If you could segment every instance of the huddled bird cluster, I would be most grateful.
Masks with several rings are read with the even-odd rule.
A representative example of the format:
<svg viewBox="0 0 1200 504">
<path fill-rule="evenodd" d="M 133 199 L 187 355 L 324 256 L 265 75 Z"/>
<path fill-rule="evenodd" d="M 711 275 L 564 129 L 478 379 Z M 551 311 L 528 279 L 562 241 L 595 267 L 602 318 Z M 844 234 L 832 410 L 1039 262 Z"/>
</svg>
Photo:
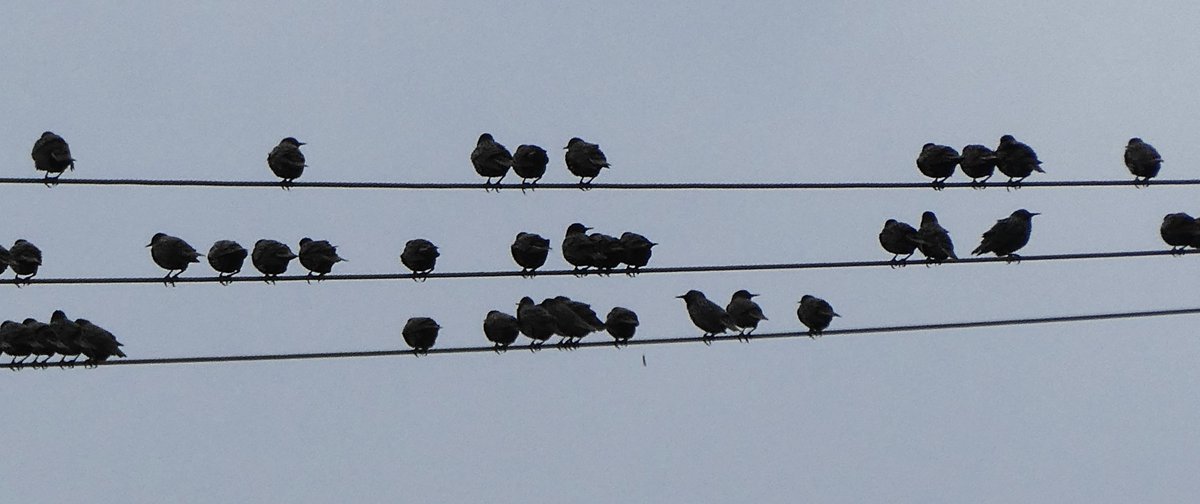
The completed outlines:
<svg viewBox="0 0 1200 504">
<path fill-rule="evenodd" d="M 263 274 L 265 282 L 272 283 L 277 276 L 285 273 L 291 260 L 298 257 L 302 266 L 308 270 L 310 279 L 321 280 L 323 276 L 329 273 L 335 264 L 347 260 L 337 255 L 337 247 L 324 240 L 316 240 L 306 237 L 299 241 L 299 254 L 294 253 L 287 244 L 275 240 L 263 239 L 257 241 L 252 251 L 248 251 L 235 240 L 218 240 L 210 247 L 207 257 L 210 266 L 217 272 L 222 284 L 228 284 L 232 276 L 240 272 L 245 260 L 249 255 L 255 268 Z M 202 255 L 182 239 L 161 232 L 155 234 L 148 245 L 153 261 L 168 272 L 164 279 L 164 284 L 172 285 L 191 263 L 197 263 Z"/>
<path fill-rule="evenodd" d="M 73 367 L 81 357 L 85 358 L 83 364 L 93 366 L 112 357 L 127 357 L 120 349 L 122 345 L 113 334 L 86 319 L 79 318 L 73 321 L 61 310 L 55 310 L 51 316 L 49 324 L 28 317 L 20 323 L 9 320 L 0 323 L 0 352 L 11 357 L 10 369 L 16 371 L 25 367 L 46 368 L 50 359 L 56 355 L 61 357 L 57 364 L 61 367 Z"/>
<path fill-rule="evenodd" d="M 17 239 L 9 250 L 0 245 L 0 274 L 6 269 L 11 268 L 15 275 L 14 282 L 18 287 L 23 284 L 28 284 L 30 279 L 37 274 L 38 270 L 42 263 L 42 252 L 38 247 L 23 239 Z"/>
<path fill-rule="evenodd" d="M 936 215 L 929 210 L 923 213 L 919 230 L 908 224 L 891 218 L 887 220 L 878 236 L 881 246 L 888 252 L 894 254 L 891 260 L 893 267 L 904 266 L 908 258 L 918 250 L 926 257 L 926 265 L 939 264 L 951 259 L 958 259 L 948 231 L 939 224 Z M 1015 210 L 1009 217 L 998 220 L 989 230 L 984 232 L 979 246 L 972 250 L 972 255 L 981 255 L 990 252 L 1011 262 L 1019 262 L 1020 258 L 1015 252 L 1025 246 L 1030 239 L 1032 217 L 1040 214 L 1023 209 Z"/>
<path fill-rule="evenodd" d="M 933 179 L 932 185 L 935 190 L 942 190 L 945 182 L 954 172 L 956 166 L 961 166 L 964 174 L 972 178 L 972 186 L 979 188 L 991 177 L 997 168 L 1005 175 L 1009 177 L 1008 186 L 1016 189 L 1023 180 L 1034 172 L 1044 173 L 1036 153 L 1030 146 L 1018 141 L 1011 135 L 1003 135 L 994 151 L 983 145 L 975 144 L 965 146 L 961 155 L 953 147 L 931 143 L 925 143 L 915 162 L 921 173 Z"/>
<path fill-rule="evenodd" d="M 572 267 L 577 276 L 584 276 L 591 268 L 603 275 L 608 275 L 621 264 L 626 264 L 625 273 L 630 276 L 636 275 L 639 269 L 647 264 L 652 255 L 652 248 L 658 244 L 652 242 L 644 236 L 633 232 L 624 232 L 619 238 L 601 233 L 586 233 L 593 228 L 580 223 L 573 223 L 567 228 L 562 244 L 562 253 L 564 258 Z"/>
<path fill-rule="evenodd" d="M 478 138 L 476 146 L 469 156 L 477 174 L 486 178 L 485 190 L 499 190 L 499 184 L 511 168 L 521 179 L 522 192 L 527 187 L 532 189 L 546 172 L 549 159 L 546 151 L 537 145 L 521 144 L 513 154 L 503 145 L 495 141 L 491 133 L 484 133 Z M 580 187 L 586 190 L 588 186 L 600 173 L 602 169 L 611 167 L 599 146 L 576 137 L 570 139 L 564 148 L 566 152 L 564 158 L 567 169 L 574 175 L 580 177 Z"/>
</svg>

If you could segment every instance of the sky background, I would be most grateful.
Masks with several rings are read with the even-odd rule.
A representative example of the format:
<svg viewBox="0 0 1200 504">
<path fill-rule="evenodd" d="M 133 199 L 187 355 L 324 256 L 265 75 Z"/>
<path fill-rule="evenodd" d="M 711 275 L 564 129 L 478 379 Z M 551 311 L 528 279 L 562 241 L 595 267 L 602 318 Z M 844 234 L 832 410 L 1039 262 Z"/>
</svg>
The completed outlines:
<svg viewBox="0 0 1200 504">
<path fill-rule="evenodd" d="M 1127 138 L 1139 135 L 1163 153 L 1163 178 L 1196 178 L 1200 159 L 1199 5 L 1194 3 L 1064 2 L 561 2 L 327 3 L 9 3 L 0 22 L 0 168 L 6 176 L 35 176 L 29 149 L 44 129 L 63 135 L 79 162 L 65 177 L 273 180 L 264 156 L 285 135 L 307 142 L 304 181 L 478 182 L 468 157 L 482 131 L 511 148 L 533 142 L 552 152 L 547 182 L 570 182 L 560 150 L 573 135 L 601 144 L 613 165 L 600 182 L 761 181 L 923 181 L 913 162 L 923 143 L 994 145 L 1006 133 L 1035 147 L 1047 170 L 1035 180 L 1127 179 L 1121 157 Z M 11 503 L 83 495 L 91 502 L 1033 502 L 1191 501 L 1200 491 L 1195 319 L 1180 318 L 700 345 L 316 361 L 5 372 L 0 397 L 6 456 L 0 458 L 0 488 Z M 217 239 L 329 239 L 347 259 L 334 273 L 396 272 L 404 241 L 423 236 L 442 247 L 437 271 L 510 270 L 508 247 L 518 230 L 543 233 L 556 248 L 546 268 L 564 267 L 558 248 L 566 226 L 578 220 L 611 235 L 632 229 L 659 242 L 651 266 L 887 259 L 875 236 L 888 217 L 917 223 L 922 210 L 936 211 L 964 256 L 994 221 L 1021 207 L 1038 212 L 1027 254 L 1157 249 L 1163 214 L 1199 210 L 1192 187 L 946 190 L 672 192 L 292 190 L 7 185 L 0 243 L 26 238 L 44 250 L 43 277 L 162 275 L 144 246 L 157 231 L 184 238 L 203 252 Z M 602 314 L 619 304 L 640 313 L 640 337 L 698 336 L 677 296 L 695 287 L 723 305 L 737 288 L 761 293 L 765 331 L 798 330 L 794 304 L 805 293 L 827 298 L 841 315 L 833 328 L 1197 306 L 1194 258 L 1152 258 L 1022 264 L 566 278 L 239 284 L 0 287 L 1 318 L 48 317 L 55 308 L 107 327 L 136 358 L 399 348 L 399 329 L 409 316 L 431 316 L 444 326 L 438 347 L 484 345 L 480 323 L 489 309 L 513 310 L 519 297 L 565 295 L 592 303 Z M 183 276 L 212 275 L 204 263 Z"/>
</svg>

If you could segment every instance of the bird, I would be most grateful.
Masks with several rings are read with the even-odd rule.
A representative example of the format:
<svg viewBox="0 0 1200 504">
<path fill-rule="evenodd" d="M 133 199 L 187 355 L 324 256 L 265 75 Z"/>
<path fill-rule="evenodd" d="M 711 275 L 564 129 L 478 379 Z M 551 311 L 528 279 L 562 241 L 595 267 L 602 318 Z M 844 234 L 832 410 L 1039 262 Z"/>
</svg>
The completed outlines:
<svg viewBox="0 0 1200 504">
<path fill-rule="evenodd" d="M 48 361 L 56 352 L 55 342 L 56 338 L 55 334 L 48 324 L 40 322 L 33 318 L 25 318 L 22 324 L 32 333 L 31 346 L 32 365 L 38 366 L 44 369 Z M 43 357 L 42 361 L 38 361 L 38 357 Z"/>
<path fill-rule="evenodd" d="M 797 315 L 800 321 L 809 329 L 808 334 L 810 338 L 814 339 L 819 336 L 830 324 L 834 317 L 841 317 L 833 309 L 831 305 L 826 301 L 811 295 L 804 295 L 799 302 L 797 310 Z"/>
<path fill-rule="evenodd" d="M 45 172 L 44 181 L 48 186 L 55 182 L 67 168 L 73 171 L 76 160 L 72 157 L 68 143 L 60 136 L 50 131 L 44 131 L 39 139 L 35 141 L 31 154 L 36 170 Z M 55 176 L 51 177 L 52 172 Z"/>
<path fill-rule="evenodd" d="M 407 242 L 400 256 L 401 262 L 412 271 L 414 280 L 424 281 L 429 273 L 434 269 L 437 259 L 440 255 L 438 248 L 431 242 L 425 239 L 414 239 Z"/>
<path fill-rule="evenodd" d="M 556 328 L 556 332 L 561 338 L 557 345 L 561 348 L 574 346 L 581 339 L 596 330 L 591 324 L 572 309 L 565 300 L 557 298 L 545 298 L 539 305 L 554 317 Z"/>
<path fill-rule="evenodd" d="M 240 272 L 248 253 L 246 249 L 234 240 L 217 240 L 210 248 L 206 257 L 211 267 L 218 272 L 219 282 L 223 285 L 228 285 L 232 276 Z"/>
<path fill-rule="evenodd" d="M 1182 253 L 1187 247 L 1200 248 L 1200 223 L 1187 213 L 1172 213 L 1165 216 L 1160 227 L 1160 234 L 1165 243 L 1172 246 L 1171 252 L 1176 255 Z"/>
<path fill-rule="evenodd" d="M 23 368 L 26 360 L 30 357 L 34 343 L 34 336 L 31 330 L 24 325 L 11 320 L 7 320 L 0 324 L 0 351 L 10 356 L 10 370 L 17 371 Z M 18 362 L 17 357 L 22 357 Z"/>
<path fill-rule="evenodd" d="M 9 265 L 16 276 L 13 282 L 18 286 L 22 285 L 21 281 L 23 280 L 25 285 L 29 284 L 31 278 L 37 274 L 39 268 L 42 264 L 42 254 L 39 248 L 24 239 L 18 239 L 9 250 L 11 257 Z"/>
<path fill-rule="evenodd" d="M 482 176 L 487 177 L 485 184 L 485 193 L 493 186 L 492 178 L 497 177 L 495 189 L 498 193 L 500 183 L 514 163 L 514 157 L 503 145 L 494 141 L 493 136 L 489 133 L 484 133 L 479 136 L 476 146 L 469 157 L 477 173 Z"/>
<path fill-rule="evenodd" d="M 953 147 L 931 143 L 925 143 L 915 162 L 921 173 L 933 179 L 932 186 L 934 190 L 943 190 L 945 182 L 953 173 L 962 158 Z"/>
<path fill-rule="evenodd" d="M 413 317 L 408 319 L 402 330 L 402 335 L 406 344 L 412 348 L 414 356 L 419 356 L 423 354 L 427 354 L 429 349 L 434 345 L 439 331 L 441 327 L 437 322 L 430 318 L 426 317 Z"/>
<path fill-rule="evenodd" d="M 511 255 L 517 264 L 522 267 L 521 277 L 533 277 L 536 269 L 544 265 L 551 247 L 549 240 L 535 233 L 519 232 L 510 248 Z"/>
<path fill-rule="evenodd" d="M 596 243 L 590 239 L 586 232 L 593 229 L 577 222 L 572 224 L 567 228 L 562 245 L 562 253 L 566 261 L 573 266 L 575 276 L 585 276 L 588 268 L 594 266 L 598 258 L 596 250 Z"/>
<path fill-rule="evenodd" d="M 947 230 L 940 225 L 935 214 L 931 211 L 927 211 L 922 214 L 922 218 L 918 234 L 918 248 L 926 258 L 926 265 L 939 264 L 951 258 L 957 260 L 952 241 Z"/>
<path fill-rule="evenodd" d="M 57 353 L 63 357 L 59 363 L 61 367 L 65 365 L 73 367 L 74 363 L 82 352 L 82 339 L 80 326 L 66 316 L 64 310 L 55 310 L 51 316 L 49 326 L 55 334 L 55 344 Z M 65 361 L 67 357 L 75 357 L 69 362 Z"/>
<path fill-rule="evenodd" d="M 556 318 L 543 307 L 535 303 L 529 296 L 521 298 L 517 306 L 517 319 L 520 332 L 531 339 L 530 350 L 537 351 L 545 341 L 557 333 L 557 327 Z"/>
<path fill-rule="evenodd" d="M 292 137 L 285 137 L 270 152 L 267 158 L 268 166 L 275 175 L 281 178 L 281 187 L 288 191 L 295 179 L 301 176 L 306 166 L 304 156 L 299 147 L 306 144 Z"/>
<path fill-rule="evenodd" d="M 991 149 L 985 146 L 977 144 L 972 144 L 964 147 L 962 151 L 960 166 L 963 173 L 967 176 L 972 178 L 972 187 L 981 189 L 986 182 L 993 175 L 997 162 L 997 156 Z"/>
<path fill-rule="evenodd" d="M 983 233 L 981 244 L 972 251 L 973 256 L 989 252 L 993 253 L 998 257 L 1004 257 L 1007 262 L 1020 262 L 1020 256 L 1014 253 L 1027 244 L 1031 233 L 1031 218 L 1040 213 L 1030 212 L 1024 209 L 1015 210 L 1009 217 L 998 220 L 991 229 Z"/>
<path fill-rule="evenodd" d="M 1161 167 L 1162 159 L 1157 150 L 1151 145 L 1139 138 L 1135 137 L 1128 141 L 1124 154 L 1124 162 L 1129 170 L 1135 177 L 1135 186 L 1141 185 L 1148 187 L 1149 180 L 1157 175 Z"/>
<path fill-rule="evenodd" d="M 112 333 L 92 323 L 86 319 L 79 318 L 74 321 L 81 329 L 81 346 L 82 354 L 87 357 L 86 363 L 94 367 L 99 363 L 105 361 L 113 356 L 124 358 L 126 354 L 120 350 L 121 344 Z"/>
<path fill-rule="evenodd" d="M 906 223 L 888 218 L 878 236 L 881 245 L 887 252 L 895 254 L 890 261 L 892 267 L 904 266 L 906 262 L 915 252 L 920 243 L 920 236 L 918 230 Z"/>
<path fill-rule="evenodd" d="M 498 354 L 506 350 L 508 346 L 515 342 L 519 334 L 519 324 L 517 318 L 512 315 L 496 310 L 490 310 L 486 316 L 483 323 L 483 328 L 485 336 L 489 341 L 494 343 L 494 349 Z"/>
<path fill-rule="evenodd" d="M 7 270 L 9 266 L 13 261 L 13 257 L 11 253 L 6 247 L 0 246 L 0 274 Z"/>
<path fill-rule="evenodd" d="M 522 192 L 527 184 L 532 188 L 545 174 L 549 160 L 547 153 L 544 149 L 536 145 L 530 145 L 522 144 L 514 151 L 512 159 L 512 168 L 514 173 L 522 178 Z"/>
<path fill-rule="evenodd" d="M 564 303 L 575 313 L 591 327 L 593 331 L 601 331 L 605 329 L 605 323 L 599 319 L 598 314 L 593 310 L 589 304 L 571 299 L 565 296 L 555 296 L 556 300 Z"/>
<path fill-rule="evenodd" d="M 286 272 L 289 262 L 297 257 L 287 245 L 279 241 L 267 239 L 261 239 L 256 242 L 251 255 L 252 263 L 259 272 L 263 273 L 265 282 L 274 284 L 277 276 Z"/>
<path fill-rule="evenodd" d="M 740 331 L 740 329 L 729 314 L 717 304 L 707 299 L 703 293 L 697 290 L 690 290 L 684 294 L 676 297 L 685 301 L 688 314 L 693 323 L 704 332 L 701 339 L 707 344 L 711 344 L 711 340 L 717 333 L 723 333 L 727 330 L 732 331 Z"/>
<path fill-rule="evenodd" d="M 185 240 L 160 232 L 153 235 L 150 243 L 146 245 L 150 250 L 153 261 L 162 268 L 169 271 L 164 278 L 164 285 L 175 286 L 174 280 L 185 271 L 191 263 L 198 263 L 201 255 L 190 245 Z"/>
<path fill-rule="evenodd" d="M 1009 177 L 1008 188 L 1019 188 L 1021 182 L 1033 172 L 1046 173 L 1040 166 L 1041 162 L 1032 148 L 1025 144 L 1016 140 L 1012 135 L 1003 135 L 995 152 L 997 160 L 997 166 L 1002 173 Z"/>
<path fill-rule="evenodd" d="M 573 137 L 567 143 L 565 157 L 565 162 L 569 171 L 576 176 L 580 177 L 580 185 L 581 189 L 587 190 L 589 185 L 603 168 L 611 168 L 599 145 L 587 142 L 577 137 Z"/>
<path fill-rule="evenodd" d="M 636 313 L 626 308 L 620 307 L 613 307 L 607 315 L 605 321 L 605 327 L 607 331 L 614 339 L 614 345 L 618 347 L 624 346 L 634 335 L 640 323 Z"/>
<path fill-rule="evenodd" d="M 623 257 L 623 248 L 622 244 L 618 238 L 602 233 L 592 233 L 587 237 L 592 242 L 595 253 L 595 258 L 592 265 L 597 269 L 599 273 L 605 276 L 609 276 L 613 270 L 620 265 Z"/>
<path fill-rule="evenodd" d="M 760 294 L 753 294 L 744 289 L 734 292 L 725 310 L 739 328 L 740 338 L 749 343 L 750 335 L 757 327 L 760 321 L 769 320 L 763 313 L 761 307 L 751 299 Z"/>
<path fill-rule="evenodd" d="M 300 240 L 298 252 L 299 261 L 309 272 L 307 276 L 311 278 L 316 274 L 316 278 L 319 282 L 324 276 L 329 273 L 335 264 L 347 260 L 337 255 L 337 247 L 324 240 L 315 240 L 305 237 Z"/>
<path fill-rule="evenodd" d="M 620 261 L 626 265 L 626 274 L 629 276 L 635 276 L 641 268 L 647 265 L 652 255 L 652 248 L 658 244 L 651 241 L 641 234 L 626 231 L 618 238 L 621 246 L 621 254 Z"/>
</svg>

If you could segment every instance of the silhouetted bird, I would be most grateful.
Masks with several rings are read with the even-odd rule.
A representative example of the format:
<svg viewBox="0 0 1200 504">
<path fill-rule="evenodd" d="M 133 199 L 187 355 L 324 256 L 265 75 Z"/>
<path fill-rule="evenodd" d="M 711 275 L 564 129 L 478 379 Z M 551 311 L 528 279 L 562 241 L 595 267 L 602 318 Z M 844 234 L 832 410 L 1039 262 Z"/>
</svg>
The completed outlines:
<svg viewBox="0 0 1200 504">
<path fill-rule="evenodd" d="M 9 320 L 0 323 L 0 350 L 11 357 L 10 364 L 14 366 L 9 369 L 16 371 L 21 369 L 33 350 L 33 340 L 34 336 L 31 330 L 22 324 Z M 22 357 L 18 362 L 17 357 Z"/>
<path fill-rule="evenodd" d="M 624 255 L 623 247 L 619 239 L 615 237 L 601 233 L 592 233 L 588 238 L 592 242 L 595 253 L 595 258 L 592 265 L 602 274 L 606 276 L 611 274 L 612 270 L 619 266 Z"/>
<path fill-rule="evenodd" d="M 954 246 L 947 230 L 940 225 L 935 214 L 929 210 L 923 213 L 920 227 L 918 231 L 918 248 L 926 258 L 926 264 L 939 264 L 950 258 L 958 259 L 954 252 Z"/>
<path fill-rule="evenodd" d="M 408 319 L 402 331 L 402 335 L 406 344 L 412 348 L 415 355 L 427 354 L 429 349 L 434 345 L 439 331 L 441 327 L 433 319 L 426 317 L 413 317 Z"/>
<path fill-rule="evenodd" d="M 523 145 L 518 146 L 513 155 L 512 164 L 513 172 L 518 176 L 522 177 L 522 186 L 528 184 L 533 187 L 545 174 L 549 160 L 547 153 L 544 149 L 536 145 Z"/>
<path fill-rule="evenodd" d="M 153 261 L 162 268 L 169 270 L 164 279 L 164 285 L 175 285 L 174 279 L 187 270 L 189 263 L 198 263 L 201 255 L 191 246 L 182 239 L 159 232 L 155 234 L 146 246 L 150 248 Z"/>
<path fill-rule="evenodd" d="M 437 259 L 440 255 L 437 247 L 430 241 L 423 239 L 414 239 L 407 242 L 400 256 L 401 262 L 414 273 L 414 280 L 424 281 L 429 273 L 434 269 Z"/>
<path fill-rule="evenodd" d="M 13 263 L 13 256 L 7 248 L 0 246 L 0 273 L 2 273 L 8 269 L 9 265 Z"/>
<path fill-rule="evenodd" d="M 52 313 L 49 325 L 55 336 L 55 345 L 57 353 L 62 356 L 60 367 L 64 365 L 72 366 L 82 352 L 82 343 L 81 328 L 75 322 L 68 318 L 62 310 L 57 310 Z M 75 357 L 67 363 L 66 357 Z"/>
<path fill-rule="evenodd" d="M 985 146 L 977 144 L 964 146 L 962 153 L 962 159 L 960 162 L 962 172 L 967 176 L 972 178 L 972 186 L 978 188 L 982 188 L 983 184 L 992 176 L 996 167 L 998 158 L 995 153 L 989 148 Z"/>
<path fill-rule="evenodd" d="M 800 321 L 809 329 L 808 334 L 813 339 L 819 336 L 830 324 L 834 317 L 841 317 L 835 312 L 830 304 L 824 300 L 810 295 L 805 295 L 801 298 L 797 311 L 797 315 Z"/>
<path fill-rule="evenodd" d="M 503 351 L 516 340 L 519 334 L 519 325 L 516 317 L 497 310 L 492 310 L 488 312 L 483 323 L 484 334 L 488 340 L 494 343 L 496 352 L 499 353 Z"/>
<path fill-rule="evenodd" d="M 704 332 L 702 338 L 706 344 L 710 344 L 713 337 L 719 333 L 723 333 L 727 330 L 734 331 L 739 331 L 740 329 L 729 314 L 717 304 L 707 299 L 702 292 L 695 290 L 690 290 L 686 293 L 676 297 L 684 300 L 690 318 L 694 324 Z"/>
<path fill-rule="evenodd" d="M 1009 217 L 998 220 L 991 229 L 983 233 L 981 244 L 972 251 L 973 256 L 989 252 L 993 252 L 998 257 L 1005 257 L 1008 262 L 1019 261 L 1020 257 L 1015 252 L 1027 244 L 1031 233 L 1031 221 L 1032 217 L 1040 214 L 1027 211 L 1023 208 L 1013 212 Z"/>
<path fill-rule="evenodd" d="M 577 137 L 570 139 L 566 147 L 565 161 L 569 171 L 576 176 L 580 176 L 580 186 L 586 190 L 586 185 L 591 183 L 603 168 L 611 168 L 599 145 L 587 142 Z"/>
<path fill-rule="evenodd" d="M 286 137 L 280 141 L 278 145 L 272 149 L 267 158 L 268 165 L 274 174 L 282 179 L 281 186 L 285 190 L 289 189 L 294 180 L 301 176 L 306 166 L 304 156 L 299 147 L 306 144 L 291 137 Z"/>
<path fill-rule="evenodd" d="M 610 310 L 606 317 L 605 324 L 607 331 L 614 339 L 614 344 L 619 347 L 627 343 L 635 334 L 636 330 L 640 323 L 636 313 L 631 310 L 621 307 L 615 307 Z"/>
<path fill-rule="evenodd" d="M 920 242 L 919 232 L 909 224 L 888 218 L 878 236 L 881 245 L 887 252 L 895 254 L 891 260 L 892 267 L 903 266 L 916 250 Z"/>
<path fill-rule="evenodd" d="M 207 259 L 211 267 L 219 273 L 221 285 L 227 285 L 232 282 L 228 278 L 240 272 L 246 258 L 249 254 L 247 250 L 235 241 L 229 240 L 219 240 L 214 243 L 207 254 Z"/>
<path fill-rule="evenodd" d="M 299 256 L 292 252 L 288 245 L 274 240 L 262 239 L 257 241 L 251 254 L 252 262 L 256 269 L 264 275 L 267 283 L 275 283 L 275 277 L 286 272 L 289 262 Z"/>
<path fill-rule="evenodd" d="M 571 346 L 596 329 L 572 309 L 567 302 L 556 298 L 546 298 L 539 305 L 554 317 L 556 325 L 556 333 L 562 337 L 558 344 L 560 346 Z"/>
<path fill-rule="evenodd" d="M 921 173 L 933 179 L 932 185 L 935 190 L 942 190 L 945 182 L 953 173 L 962 158 L 954 148 L 948 146 L 931 143 L 925 143 L 917 159 L 916 163 Z"/>
<path fill-rule="evenodd" d="M 299 262 L 309 271 L 308 276 L 312 277 L 315 272 L 318 282 L 324 275 L 328 274 L 336 263 L 346 261 L 337 254 L 337 247 L 324 240 L 315 240 L 305 237 L 299 241 Z"/>
<path fill-rule="evenodd" d="M 59 178 L 63 172 L 69 168 L 73 171 L 75 159 L 71 155 L 67 142 L 60 136 L 49 131 L 42 133 L 39 139 L 35 142 L 31 154 L 36 170 L 45 172 L 44 180 L 48 186 Z M 51 177 L 52 172 L 55 176 Z"/>
<path fill-rule="evenodd" d="M 596 250 L 596 245 L 585 232 L 591 229 L 580 223 L 573 223 L 567 229 L 562 245 L 562 252 L 565 260 L 572 265 L 576 276 L 582 276 L 586 274 L 587 268 L 595 265 L 599 257 Z"/>
<path fill-rule="evenodd" d="M 734 322 L 740 329 L 740 334 L 744 337 L 744 341 L 749 342 L 750 335 L 757 327 L 760 321 L 769 320 L 763 313 L 761 307 L 751 299 L 759 294 L 753 294 L 748 291 L 743 289 L 735 292 L 727 306 L 726 311 L 730 316 Z"/>
<path fill-rule="evenodd" d="M 519 232 L 510 248 L 511 255 L 518 265 L 522 267 L 522 277 L 531 277 L 536 269 L 544 265 L 551 247 L 549 240 L 535 233 Z"/>
<path fill-rule="evenodd" d="M 480 175 L 489 178 L 485 183 L 485 191 L 493 185 L 492 178 L 499 177 L 494 183 L 498 186 L 514 163 L 513 155 L 501 144 L 495 142 L 491 134 L 483 132 L 478 139 L 476 147 L 471 153 L 470 158 L 476 172 Z"/>
<path fill-rule="evenodd" d="M 23 239 L 18 239 L 9 250 L 11 258 L 9 264 L 16 276 L 15 281 L 16 285 L 20 286 L 22 279 L 27 286 L 31 278 L 37 274 L 39 268 L 42 263 L 42 253 L 35 245 Z"/>
<path fill-rule="evenodd" d="M 32 318 L 26 318 L 22 324 L 28 328 L 32 333 L 31 348 L 31 354 L 33 358 L 32 365 L 39 366 L 45 368 L 48 361 L 56 352 L 55 341 L 56 337 L 49 325 Z M 43 357 L 42 361 L 38 361 L 38 357 Z"/>
<path fill-rule="evenodd" d="M 557 326 L 555 317 L 543 307 L 536 304 L 529 296 L 522 298 L 518 304 L 517 316 L 520 332 L 532 340 L 530 347 L 531 351 L 536 351 L 547 340 L 557 332 Z"/>
<path fill-rule="evenodd" d="M 652 248 L 658 244 L 652 242 L 644 236 L 633 232 L 624 232 L 619 239 L 621 248 L 621 254 L 620 261 L 627 265 L 626 274 L 630 276 L 636 275 L 639 269 L 647 265 L 652 255 Z"/>
<path fill-rule="evenodd" d="M 1165 216 L 1160 227 L 1160 234 L 1165 243 L 1172 246 L 1171 253 L 1181 253 L 1189 246 L 1200 249 L 1200 223 L 1187 213 L 1173 213 Z"/>
<path fill-rule="evenodd" d="M 1018 187 L 1023 180 L 1033 172 L 1046 173 L 1040 166 L 1041 162 L 1032 148 L 1025 144 L 1016 140 L 1012 135 L 1005 135 L 1001 137 L 1000 142 L 995 152 L 997 159 L 997 166 L 1002 173 L 1009 177 L 1008 186 L 1014 188 Z"/>
<path fill-rule="evenodd" d="M 1149 186 L 1149 180 L 1158 175 L 1163 161 L 1156 148 L 1136 137 L 1129 140 L 1124 153 L 1124 162 L 1129 170 L 1135 177 L 1135 186 L 1140 183 Z"/>
<path fill-rule="evenodd" d="M 599 319 L 598 314 L 593 310 L 589 304 L 571 299 L 565 296 L 557 296 L 553 299 L 564 303 L 595 331 L 601 331 L 605 329 L 605 323 Z"/>
<path fill-rule="evenodd" d="M 98 363 L 105 361 L 113 356 L 125 358 L 126 354 L 120 350 L 121 344 L 112 333 L 96 325 L 85 319 L 79 318 L 75 322 L 81 329 L 81 346 L 82 352 L 87 358 L 86 364 L 94 366 Z"/>
</svg>

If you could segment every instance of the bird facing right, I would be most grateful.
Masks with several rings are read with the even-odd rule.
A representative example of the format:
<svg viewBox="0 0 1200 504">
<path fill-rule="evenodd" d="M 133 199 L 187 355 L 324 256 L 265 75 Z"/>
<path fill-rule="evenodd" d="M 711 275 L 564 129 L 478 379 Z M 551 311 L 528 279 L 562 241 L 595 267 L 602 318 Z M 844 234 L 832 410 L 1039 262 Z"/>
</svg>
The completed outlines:
<svg viewBox="0 0 1200 504">
<path fill-rule="evenodd" d="M 281 178 L 281 188 L 288 190 L 296 178 L 301 176 L 306 166 L 304 156 L 299 147 L 306 144 L 292 137 L 285 137 L 270 152 L 267 158 L 268 166 L 275 175 Z"/>
<path fill-rule="evenodd" d="M 1163 160 L 1155 148 L 1141 139 L 1134 137 L 1129 140 L 1124 152 L 1124 161 L 1131 174 L 1135 175 L 1135 186 L 1148 186 L 1150 179 L 1158 175 Z"/>
<path fill-rule="evenodd" d="M 763 313 L 761 307 L 751 299 L 759 294 L 753 294 L 744 289 L 734 292 L 725 310 L 730 316 L 734 322 L 740 329 L 740 334 L 744 337 L 744 341 L 749 342 L 750 335 L 757 327 L 760 321 L 768 320 Z"/>
<path fill-rule="evenodd" d="M 1200 223 L 1189 214 L 1181 213 L 1166 214 L 1160 227 L 1160 234 L 1165 243 L 1172 246 L 1171 253 L 1176 254 L 1183 252 L 1187 247 L 1200 248 Z"/>
<path fill-rule="evenodd" d="M 1014 253 L 1027 244 L 1031 233 L 1031 221 L 1032 217 L 1040 214 L 1022 209 L 1015 211 L 1008 217 L 999 220 L 987 231 L 982 236 L 981 244 L 972 251 L 973 256 L 989 252 L 993 253 L 998 257 L 1004 257 L 1007 262 L 1020 262 L 1020 256 Z"/>
<path fill-rule="evenodd" d="M 826 301 L 811 295 L 804 295 L 799 302 L 797 310 L 797 315 L 800 321 L 809 329 L 808 334 L 813 339 L 821 335 L 824 330 L 829 326 L 834 317 L 841 317 L 833 309 L 831 305 Z"/>
<path fill-rule="evenodd" d="M 591 228 L 577 222 L 572 224 L 567 228 L 562 245 L 562 253 L 566 261 L 573 266 L 573 271 L 576 276 L 581 276 L 585 275 L 588 267 L 595 266 L 598 256 L 595 248 L 597 244 L 592 241 L 586 233 Z"/>
</svg>

